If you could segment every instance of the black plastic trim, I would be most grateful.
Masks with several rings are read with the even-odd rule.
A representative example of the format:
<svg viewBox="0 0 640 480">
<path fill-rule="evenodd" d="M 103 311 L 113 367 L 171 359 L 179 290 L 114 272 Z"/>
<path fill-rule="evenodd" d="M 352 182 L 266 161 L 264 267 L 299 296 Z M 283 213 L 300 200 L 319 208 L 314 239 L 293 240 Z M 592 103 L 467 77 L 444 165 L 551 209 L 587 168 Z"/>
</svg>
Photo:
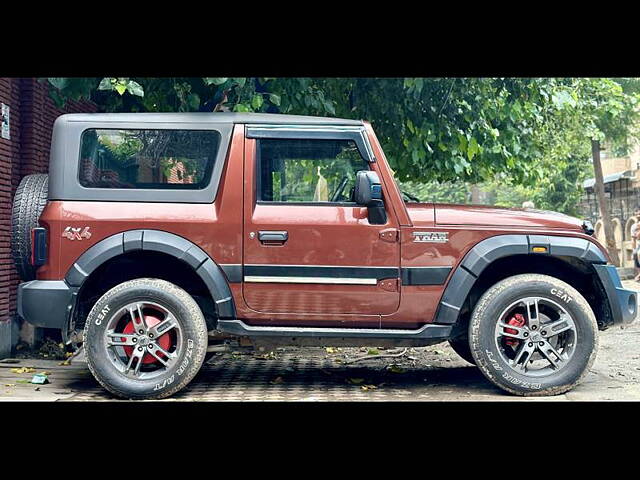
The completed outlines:
<svg viewBox="0 0 640 480">
<path fill-rule="evenodd" d="M 263 265 L 244 265 L 244 275 L 249 276 L 270 276 L 303 277 L 338 278 L 374 278 L 378 280 L 389 278 L 398 278 L 399 274 L 399 269 L 395 267 L 349 267 L 327 266 L 308 266 L 286 265 Z"/>
<path fill-rule="evenodd" d="M 363 158 L 372 164 L 375 160 L 366 143 L 365 138 L 365 132 L 363 127 L 349 127 L 348 130 L 333 129 L 322 130 L 319 126 L 317 129 L 295 128 L 288 129 L 253 126 L 247 126 L 246 134 L 246 138 L 261 139 L 297 139 L 320 140 L 352 140 L 356 145 Z"/>
<path fill-rule="evenodd" d="M 612 314 L 613 320 L 613 324 L 626 324 L 630 323 L 636 318 L 638 309 L 637 296 L 637 292 L 635 291 L 624 289 L 621 282 L 615 266 L 609 265 L 594 264 L 593 266 L 605 290 Z"/>
<path fill-rule="evenodd" d="M 416 330 L 388 329 L 335 328 L 317 327 L 289 327 L 267 326 L 253 326 L 245 324 L 242 320 L 235 319 L 233 320 L 222 320 L 218 322 L 218 331 L 234 335 L 254 337 L 304 337 L 327 338 L 360 338 L 383 339 L 448 339 L 453 326 L 428 324 Z"/>
<path fill-rule="evenodd" d="M 241 283 L 243 280 L 243 268 L 241 264 L 218 264 L 223 271 L 226 276 L 229 283 Z"/>
<path fill-rule="evenodd" d="M 457 322 L 460 311 L 477 278 L 487 266 L 497 259 L 509 256 L 522 254 L 539 255 L 547 255 L 532 252 L 531 247 L 536 246 L 544 246 L 548 248 L 548 254 L 554 256 L 565 256 L 576 257 L 586 262 L 596 265 L 606 263 L 606 257 L 594 243 L 582 238 L 557 236 L 549 235 L 499 235 L 482 240 L 468 252 L 452 276 L 445 289 L 436 314 L 435 323 L 449 324 Z"/>
<path fill-rule="evenodd" d="M 17 298 L 17 308 L 19 316 L 31 324 L 38 327 L 49 328 L 64 329 L 67 321 L 73 299 L 74 289 L 70 288 L 65 281 L 39 280 L 33 280 L 33 281 L 21 283 L 18 287 Z"/>
<path fill-rule="evenodd" d="M 125 252 L 140 249 L 165 253 L 185 262 L 192 267 L 207 286 L 217 306 L 217 311 L 219 318 L 236 318 L 236 313 L 234 301 L 225 275 L 220 267 L 198 246 L 180 236 L 166 232 L 154 230 L 135 230 L 116 234 L 102 240 L 84 252 L 67 273 L 65 279 L 68 284 L 74 287 L 80 287 L 93 271 L 105 262 Z"/>
<path fill-rule="evenodd" d="M 47 230 L 42 227 L 37 227 L 32 229 L 33 241 L 32 249 L 33 255 L 33 265 L 37 267 L 44 265 L 47 261 L 47 252 L 48 248 L 47 243 Z"/>
<path fill-rule="evenodd" d="M 402 286 L 420 285 L 442 285 L 445 281 L 452 269 L 452 267 L 402 267 L 401 270 Z"/>
</svg>

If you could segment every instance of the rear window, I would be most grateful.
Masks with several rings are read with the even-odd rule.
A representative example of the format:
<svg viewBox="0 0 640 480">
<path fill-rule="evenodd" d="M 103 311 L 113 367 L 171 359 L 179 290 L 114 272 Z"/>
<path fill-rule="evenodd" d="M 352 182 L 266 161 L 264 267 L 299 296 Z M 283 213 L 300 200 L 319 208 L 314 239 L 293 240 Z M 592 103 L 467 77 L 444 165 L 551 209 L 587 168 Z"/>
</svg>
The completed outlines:
<svg viewBox="0 0 640 480">
<path fill-rule="evenodd" d="M 209 183 L 220 143 L 220 134 L 215 131 L 179 130 L 89 129 L 84 131 L 82 136 L 79 175 L 80 184 L 84 187 L 95 188 L 142 189 L 203 189 Z"/>
</svg>

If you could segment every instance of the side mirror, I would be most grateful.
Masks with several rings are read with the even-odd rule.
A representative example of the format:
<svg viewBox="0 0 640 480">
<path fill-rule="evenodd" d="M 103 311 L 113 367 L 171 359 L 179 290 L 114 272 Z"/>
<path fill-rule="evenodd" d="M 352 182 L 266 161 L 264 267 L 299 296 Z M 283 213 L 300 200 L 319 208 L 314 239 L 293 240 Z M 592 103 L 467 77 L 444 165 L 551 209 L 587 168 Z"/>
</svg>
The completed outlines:
<svg viewBox="0 0 640 480">
<path fill-rule="evenodd" d="M 355 203 L 368 207 L 368 219 L 371 224 L 386 224 L 387 217 L 382 198 L 382 189 L 379 177 L 375 172 L 367 170 L 357 172 L 355 186 L 354 195 Z"/>
</svg>

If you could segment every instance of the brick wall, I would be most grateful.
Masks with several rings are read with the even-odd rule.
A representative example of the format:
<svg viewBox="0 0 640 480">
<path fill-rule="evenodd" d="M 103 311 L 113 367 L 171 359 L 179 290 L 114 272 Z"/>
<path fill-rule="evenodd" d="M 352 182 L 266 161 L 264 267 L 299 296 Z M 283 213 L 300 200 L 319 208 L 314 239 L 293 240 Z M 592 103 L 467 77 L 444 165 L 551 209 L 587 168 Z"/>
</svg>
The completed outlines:
<svg viewBox="0 0 640 480">
<path fill-rule="evenodd" d="M 47 173 L 52 129 L 55 119 L 63 113 L 86 112 L 96 112 L 96 106 L 89 102 L 69 102 L 63 110 L 58 109 L 48 95 L 48 87 L 34 78 L 0 78 L 0 102 L 10 106 L 10 140 L 0 138 L 0 324 L 12 321 L 15 317 L 16 289 L 19 280 L 14 267 L 10 249 L 11 207 L 13 196 L 21 178 L 26 174 Z M 1 336 L 7 330 L 0 329 Z"/>
</svg>

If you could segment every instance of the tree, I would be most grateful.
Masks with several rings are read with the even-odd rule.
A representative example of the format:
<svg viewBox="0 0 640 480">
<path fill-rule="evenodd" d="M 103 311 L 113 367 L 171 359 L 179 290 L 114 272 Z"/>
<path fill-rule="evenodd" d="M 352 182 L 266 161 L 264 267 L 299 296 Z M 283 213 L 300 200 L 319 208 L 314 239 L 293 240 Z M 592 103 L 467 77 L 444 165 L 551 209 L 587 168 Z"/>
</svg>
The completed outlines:
<svg viewBox="0 0 640 480">
<path fill-rule="evenodd" d="M 104 111 L 253 111 L 338 116 L 349 118 L 362 118 L 371 121 L 399 179 L 419 181 L 468 181 L 477 182 L 493 178 L 499 173 L 506 172 L 518 183 L 533 183 L 544 175 L 535 164 L 543 157 L 536 134 L 556 107 L 549 98 L 558 81 L 552 79 L 450 78 L 226 78 L 108 78 L 88 79 L 49 79 L 55 100 L 62 102 L 66 98 L 92 98 Z"/>
<path fill-rule="evenodd" d="M 609 208 L 605 195 L 602 167 L 600 158 L 601 144 L 605 139 L 619 153 L 624 154 L 629 151 L 633 139 L 637 138 L 640 119 L 638 88 L 638 82 L 633 79 L 581 78 L 577 79 L 566 79 L 558 91 L 557 101 L 560 113 L 554 122 L 554 127 L 566 132 L 574 140 L 583 144 L 590 143 L 595 181 L 594 188 L 603 224 L 607 247 L 613 263 L 619 267 L 620 260 L 615 240 Z"/>
<path fill-rule="evenodd" d="M 628 145 L 637 124 L 638 79 L 548 78 L 237 78 L 224 77 L 190 78 L 54 78 L 46 79 L 52 87 L 52 97 L 60 104 L 68 98 L 91 98 L 104 111 L 202 111 L 275 112 L 365 119 L 371 121 L 397 178 L 403 182 L 465 182 L 477 184 L 499 180 L 505 185 L 521 186 L 538 196 L 537 205 L 573 212 L 581 190 L 580 184 L 590 153 L 593 157 L 597 193 L 612 259 L 617 262 L 610 219 L 603 193 L 599 153 L 600 143 L 605 138 L 622 148 Z M 448 190 L 460 196 L 460 190 Z"/>
</svg>

